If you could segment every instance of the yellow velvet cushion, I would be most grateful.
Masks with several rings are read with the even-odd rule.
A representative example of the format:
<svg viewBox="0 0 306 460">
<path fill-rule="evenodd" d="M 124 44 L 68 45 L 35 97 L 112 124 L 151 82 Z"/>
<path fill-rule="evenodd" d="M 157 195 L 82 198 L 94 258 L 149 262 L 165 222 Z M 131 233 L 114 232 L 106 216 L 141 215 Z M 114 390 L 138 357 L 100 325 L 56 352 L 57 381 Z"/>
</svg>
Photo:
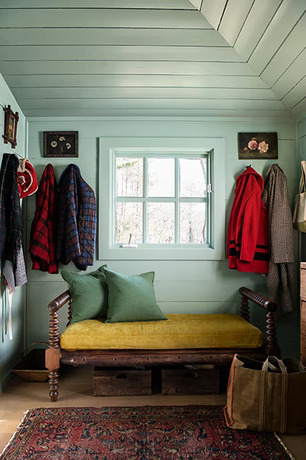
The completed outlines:
<svg viewBox="0 0 306 460">
<path fill-rule="evenodd" d="M 256 348 L 261 346 L 263 342 L 261 331 L 236 314 L 167 314 L 168 321 L 147 321 L 105 324 L 103 319 L 89 319 L 68 326 L 61 336 L 61 348 L 69 350 L 124 349 L 174 349 L 197 348 Z"/>
</svg>

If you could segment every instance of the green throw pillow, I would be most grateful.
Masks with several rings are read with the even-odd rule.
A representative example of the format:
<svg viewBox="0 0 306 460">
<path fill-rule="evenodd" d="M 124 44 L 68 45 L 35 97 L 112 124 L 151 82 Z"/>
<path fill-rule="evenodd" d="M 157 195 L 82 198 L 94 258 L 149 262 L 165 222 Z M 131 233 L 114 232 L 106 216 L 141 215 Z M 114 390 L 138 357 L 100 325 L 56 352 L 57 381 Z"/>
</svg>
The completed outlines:
<svg viewBox="0 0 306 460">
<path fill-rule="evenodd" d="M 108 306 L 106 323 L 123 322 L 146 321 L 166 320 L 167 319 L 156 303 L 153 283 L 154 279 L 154 272 L 150 272 L 139 275 L 131 276 L 120 274 L 104 268 L 104 271 L 108 288 Z"/>
<path fill-rule="evenodd" d="M 94 272 L 84 275 L 69 271 L 65 269 L 60 272 L 63 278 L 69 285 L 69 290 L 72 300 L 72 315 L 71 324 L 87 319 L 106 316 L 108 306 L 107 297 L 108 299 L 107 286 L 103 269 L 104 269 L 105 265 Z"/>
</svg>

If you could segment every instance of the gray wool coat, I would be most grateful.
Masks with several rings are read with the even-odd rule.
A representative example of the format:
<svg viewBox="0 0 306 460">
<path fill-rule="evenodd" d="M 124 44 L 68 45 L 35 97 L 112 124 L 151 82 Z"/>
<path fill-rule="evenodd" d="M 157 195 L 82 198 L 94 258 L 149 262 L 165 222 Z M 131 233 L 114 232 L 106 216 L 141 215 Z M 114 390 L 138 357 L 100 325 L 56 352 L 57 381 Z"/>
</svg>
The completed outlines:
<svg viewBox="0 0 306 460">
<path fill-rule="evenodd" d="M 288 196 L 287 180 L 285 174 L 277 164 L 273 164 L 268 170 L 264 179 L 264 190 L 262 198 L 268 210 L 269 228 L 270 252 L 269 272 L 266 279 L 267 290 L 269 298 L 278 304 L 280 314 L 291 312 L 295 308 L 297 300 L 297 267 L 294 252 L 294 231 L 292 221 L 292 214 Z"/>
</svg>

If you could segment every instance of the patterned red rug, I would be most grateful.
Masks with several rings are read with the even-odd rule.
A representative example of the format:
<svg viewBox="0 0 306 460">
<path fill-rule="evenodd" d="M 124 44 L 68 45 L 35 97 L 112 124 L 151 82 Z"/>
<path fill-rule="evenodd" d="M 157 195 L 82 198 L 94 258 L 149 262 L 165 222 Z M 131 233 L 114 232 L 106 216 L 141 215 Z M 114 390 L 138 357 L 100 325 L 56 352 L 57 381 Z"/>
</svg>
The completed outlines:
<svg viewBox="0 0 306 460">
<path fill-rule="evenodd" d="M 124 459 L 128 460 L 171 459 L 183 460 L 216 459 L 228 459 L 285 460 L 293 458 L 273 433 L 262 433 L 233 430 L 225 426 L 222 406 L 207 406 L 155 407 L 145 406 L 143 407 L 82 408 L 53 408 L 33 409 L 28 411 L 10 442 L 0 457 L 3 460 L 51 460 L 55 459 L 66 460 L 99 460 Z"/>
</svg>

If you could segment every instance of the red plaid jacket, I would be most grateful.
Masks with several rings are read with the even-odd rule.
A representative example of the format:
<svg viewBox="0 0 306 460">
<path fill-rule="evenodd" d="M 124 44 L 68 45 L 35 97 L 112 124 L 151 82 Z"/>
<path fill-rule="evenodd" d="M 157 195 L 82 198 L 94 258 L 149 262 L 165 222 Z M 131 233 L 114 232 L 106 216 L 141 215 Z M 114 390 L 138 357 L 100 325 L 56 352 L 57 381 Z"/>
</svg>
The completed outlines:
<svg viewBox="0 0 306 460">
<path fill-rule="evenodd" d="M 36 209 L 34 218 L 32 223 L 31 230 L 30 246 L 29 250 L 32 261 L 32 268 L 37 270 L 46 271 L 50 273 L 58 273 L 58 266 L 55 257 L 55 246 L 57 222 L 56 221 L 57 186 L 52 165 L 48 164 L 44 170 L 36 196 Z"/>
</svg>

